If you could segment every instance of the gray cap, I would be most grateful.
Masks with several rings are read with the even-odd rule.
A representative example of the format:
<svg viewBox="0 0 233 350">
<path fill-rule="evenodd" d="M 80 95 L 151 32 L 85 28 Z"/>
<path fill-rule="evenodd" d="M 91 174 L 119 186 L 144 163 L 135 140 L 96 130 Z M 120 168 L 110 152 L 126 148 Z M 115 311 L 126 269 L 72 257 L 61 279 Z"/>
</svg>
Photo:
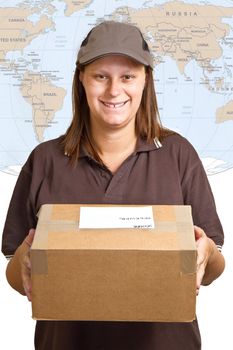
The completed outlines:
<svg viewBox="0 0 233 350">
<path fill-rule="evenodd" d="M 92 29 L 82 43 L 78 55 L 77 64 L 85 65 L 97 59 L 107 55 L 125 55 L 147 66 L 150 66 L 153 70 L 153 58 L 149 50 L 148 46 L 139 29 L 135 26 L 129 24 L 111 21 L 107 21 L 98 25 Z"/>
</svg>

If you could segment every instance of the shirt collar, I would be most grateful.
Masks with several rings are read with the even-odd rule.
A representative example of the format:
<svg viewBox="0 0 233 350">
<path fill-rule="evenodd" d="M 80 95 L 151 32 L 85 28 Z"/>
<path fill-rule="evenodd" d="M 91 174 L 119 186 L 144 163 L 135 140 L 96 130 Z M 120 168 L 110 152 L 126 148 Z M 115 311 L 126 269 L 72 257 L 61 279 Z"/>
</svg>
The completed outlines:
<svg viewBox="0 0 233 350">
<path fill-rule="evenodd" d="M 157 137 L 155 137 L 152 142 L 148 143 L 146 139 L 140 138 L 138 139 L 136 147 L 134 154 L 138 153 L 139 152 L 143 152 L 152 151 L 156 149 L 156 150 L 162 148 L 162 144 L 161 143 Z"/>
<path fill-rule="evenodd" d="M 135 155 L 136 154 L 140 152 L 144 152 L 156 150 L 162 148 L 162 144 L 157 137 L 154 138 L 152 142 L 148 143 L 146 139 L 140 137 L 137 141 L 136 148 L 133 154 Z M 91 158 L 90 154 L 89 154 L 85 148 L 86 147 L 81 146 L 80 151 L 79 158 L 86 157 Z"/>
</svg>

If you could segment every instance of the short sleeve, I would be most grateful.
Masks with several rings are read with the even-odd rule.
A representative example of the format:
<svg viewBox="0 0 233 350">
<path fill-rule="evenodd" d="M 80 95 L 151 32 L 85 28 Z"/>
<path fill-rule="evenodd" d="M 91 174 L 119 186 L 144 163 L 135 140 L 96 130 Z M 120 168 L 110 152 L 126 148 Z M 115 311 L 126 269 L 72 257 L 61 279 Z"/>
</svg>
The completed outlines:
<svg viewBox="0 0 233 350">
<path fill-rule="evenodd" d="M 36 228 L 36 215 L 31 204 L 30 197 L 31 180 L 32 176 L 30 172 L 30 162 L 31 160 L 29 156 L 29 159 L 22 169 L 20 173 L 14 189 L 12 197 L 9 206 L 4 228 L 3 232 L 2 243 L 2 250 L 3 254 L 7 257 L 11 257 L 27 235 L 30 228 Z"/>
<path fill-rule="evenodd" d="M 214 197 L 203 165 L 195 150 L 188 142 L 185 151 L 186 162 L 184 162 L 182 172 L 183 173 L 182 180 L 182 188 L 184 200 L 185 204 L 191 205 L 192 209 L 192 213 L 194 224 L 202 228 L 208 236 L 215 242 L 220 250 L 224 242 L 224 236 L 222 226 L 217 213 Z"/>
</svg>

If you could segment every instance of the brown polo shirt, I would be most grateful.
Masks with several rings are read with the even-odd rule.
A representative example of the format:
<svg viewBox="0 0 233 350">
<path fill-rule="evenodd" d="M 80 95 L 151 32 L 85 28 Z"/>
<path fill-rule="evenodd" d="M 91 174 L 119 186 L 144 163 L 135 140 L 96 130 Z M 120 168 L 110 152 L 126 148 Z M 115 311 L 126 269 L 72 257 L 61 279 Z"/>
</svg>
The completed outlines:
<svg viewBox="0 0 233 350">
<path fill-rule="evenodd" d="M 36 215 L 41 205 L 48 203 L 111 204 L 174 204 L 178 205 L 187 204 L 191 205 L 194 224 L 203 228 L 208 236 L 220 247 L 223 243 L 223 231 L 217 215 L 213 196 L 202 164 L 196 152 L 187 140 L 179 135 L 171 135 L 164 139 L 161 148 L 158 142 L 147 144 L 143 139 L 138 141 L 135 152 L 126 159 L 114 175 L 106 168 L 98 163 L 82 150 L 77 167 L 72 167 L 61 145 L 61 138 L 42 143 L 31 153 L 19 176 L 10 204 L 3 233 L 2 250 L 6 256 L 11 256 L 28 233 L 29 229 L 36 226 L 37 219 Z M 36 326 L 35 345 L 36 350 L 131 350 L 196 350 L 201 349 L 201 342 L 197 322 L 187 323 L 160 323 L 122 322 L 64 321 L 39 321 Z"/>
</svg>

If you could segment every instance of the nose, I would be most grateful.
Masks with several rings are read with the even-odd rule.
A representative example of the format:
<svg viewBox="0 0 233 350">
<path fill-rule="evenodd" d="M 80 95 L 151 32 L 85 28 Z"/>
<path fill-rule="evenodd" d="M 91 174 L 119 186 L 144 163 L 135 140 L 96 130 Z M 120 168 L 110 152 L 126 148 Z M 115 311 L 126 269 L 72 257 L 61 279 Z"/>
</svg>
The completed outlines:
<svg viewBox="0 0 233 350">
<path fill-rule="evenodd" d="M 109 94 L 113 97 L 118 96 L 121 92 L 121 83 L 118 78 L 113 78 L 109 80 L 108 91 Z"/>
</svg>

